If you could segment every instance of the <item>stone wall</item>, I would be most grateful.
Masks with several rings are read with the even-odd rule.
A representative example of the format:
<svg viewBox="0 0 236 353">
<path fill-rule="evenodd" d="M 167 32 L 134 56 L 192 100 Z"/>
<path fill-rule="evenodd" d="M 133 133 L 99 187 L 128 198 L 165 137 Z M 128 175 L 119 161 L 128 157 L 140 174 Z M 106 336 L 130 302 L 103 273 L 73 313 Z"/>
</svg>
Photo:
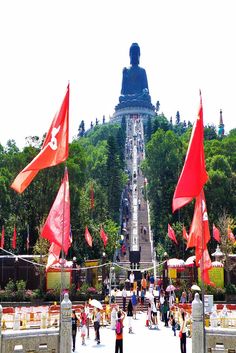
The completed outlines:
<svg viewBox="0 0 236 353">
<path fill-rule="evenodd" d="M 236 353 L 236 329 L 234 328 L 222 328 L 219 327 L 215 328 L 206 328 L 206 352 L 210 352 L 210 347 L 212 352 L 215 350 L 217 352 L 225 352 Z"/>
</svg>

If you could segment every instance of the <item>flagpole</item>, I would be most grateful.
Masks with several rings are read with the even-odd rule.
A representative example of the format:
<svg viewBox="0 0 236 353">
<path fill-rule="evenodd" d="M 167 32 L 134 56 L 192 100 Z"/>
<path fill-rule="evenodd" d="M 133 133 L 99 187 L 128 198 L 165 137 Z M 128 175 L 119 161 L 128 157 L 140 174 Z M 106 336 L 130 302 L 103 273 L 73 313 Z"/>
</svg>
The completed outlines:
<svg viewBox="0 0 236 353">
<path fill-rule="evenodd" d="M 61 285 L 60 302 L 60 309 L 61 307 L 61 303 L 63 299 L 63 291 L 65 283 L 65 273 L 64 268 L 65 254 L 63 249 L 64 243 L 64 229 L 65 211 L 65 194 L 66 188 L 64 183 L 63 198 L 63 214 L 62 231 L 62 246 L 61 251 L 62 255 L 61 270 Z M 65 164 L 64 175 L 63 180 L 64 178 L 67 170 L 67 166 Z"/>
<path fill-rule="evenodd" d="M 202 231 L 202 245 L 201 268 L 201 281 L 202 299 L 202 303 L 203 327 L 203 353 L 206 353 L 206 339 L 205 322 L 205 302 L 204 298 L 205 294 L 205 289 L 203 276 L 204 272 L 204 238 L 205 234 L 204 229 L 202 204 L 201 202 L 201 211 L 202 217 L 201 215 Z"/>
</svg>

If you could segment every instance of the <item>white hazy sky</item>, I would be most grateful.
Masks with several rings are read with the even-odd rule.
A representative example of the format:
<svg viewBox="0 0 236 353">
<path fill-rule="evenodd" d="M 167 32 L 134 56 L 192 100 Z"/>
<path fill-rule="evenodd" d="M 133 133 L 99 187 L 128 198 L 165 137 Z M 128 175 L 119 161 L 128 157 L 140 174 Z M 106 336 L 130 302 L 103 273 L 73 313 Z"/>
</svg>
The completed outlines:
<svg viewBox="0 0 236 353">
<path fill-rule="evenodd" d="M 80 121 L 84 118 L 87 129 L 96 116 L 101 122 L 103 114 L 107 117 L 112 115 L 120 93 L 123 67 L 129 66 L 129 49 L 132 42 L 137 42 L 141 49 L 140 66 L 146 69 L 152 102 L 160 101 L 160 111 L 164 113 L 168 119 L 180 110 L 181 120 L 195 121 L 199 102 L 199 87 L 202 91 L 204 114 L 204 123 L 212 123 L 218 125 L 220 108 L 222 108 L 226 131 L 235 128 L 236 108 L 236 57 L 235 42 L 236 30 L 235 11 L 236 5 L 235 0 L 116 0 L 1 0 L 0 5 L 0 112 L 1 116 L 0 143 L 5 146 L 8 139 L 14 139 L 20 148 L 25 145 L 25 137 L 36 135 L 41 137 L 47 130 L 64 97 L 68 81 L 71 87 L 70 106 L 70 140 L 76 135 Z"/>
</svg>

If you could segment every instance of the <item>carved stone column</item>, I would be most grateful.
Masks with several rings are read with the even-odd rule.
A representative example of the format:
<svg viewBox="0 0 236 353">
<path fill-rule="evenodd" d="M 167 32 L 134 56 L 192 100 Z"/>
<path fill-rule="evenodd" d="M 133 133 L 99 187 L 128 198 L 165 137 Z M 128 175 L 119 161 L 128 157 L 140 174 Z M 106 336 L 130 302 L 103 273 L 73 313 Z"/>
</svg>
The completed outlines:
<svg viewBox="0 0 236 353">
<path fill-rule="evenodd" d="M 66 294 L 65 292 L 63 301 L 61 303 L 60 327 L 60 353 L 71 353 L 72 330 L 72 324 L 71 320 L 72 310 L 72 304 L 69 298 L 69 296 L 67 292 Z"/>
<path fill-rule="evenodd" d="M 192 353 L 204 353 L 204 342 L 203 321 L 203 305 L 202 301 L 201 301 L 198 293 L 196 293 L 194 299 L 192 303 L 192 317 L 193 321 L 192 328 Z"/>
</svg>

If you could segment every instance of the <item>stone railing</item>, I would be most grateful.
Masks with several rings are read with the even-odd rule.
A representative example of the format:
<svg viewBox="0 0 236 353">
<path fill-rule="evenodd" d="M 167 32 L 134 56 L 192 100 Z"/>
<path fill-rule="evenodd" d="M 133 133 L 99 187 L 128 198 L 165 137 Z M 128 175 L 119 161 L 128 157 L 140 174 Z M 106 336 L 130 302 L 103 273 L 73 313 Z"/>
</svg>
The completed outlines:
<svg viewBox="0 0 236 353">
<path fill-rule="evenodd" d="M 2 330 L 2 307 L 0 304 L 0 353 L 38 353 L 42 352 L 47 353 L 71 353 L 71 339 L 72 335 L 71 328 L 72 326 L 71 321 L 72 305 L 67 293 L 64 295 L 64 299 L 61 304 L 60 328 L 55 328 L 29 329 L 19 330 L 21 329 Z M 12 326 L 16 328 L 16 325 Z"/>
<path fill-rule="evenodd" d="M 199 294 L 197 293 L 192 303 L 192 353 L 228 353 L 236 353 L 236 330 L 233 328 L 226 328 L 218 327 L 214 328 L 210 327 L 203 328 L 203 305 L 199 298 Z M 203 348 L 205 344 L 205 349 Z"/>
<path fill-rule="evenodd" d="M 59 353 L 59 329 L 53 328 L 48 329 L 33 329 L 23 330 L 11 330 L 2 332 L 1 343 L 1 347 L 0 352 L 3 353 L 11 352 L 24 353 L 32 352 L 36 353 L 40 352 L 49 353 Z"/>
<path fill-rule="evenodd" d="M 215 353 L 215 352 L 236 353 L 236 331 L 235 329 L 227 328 L 222 328 L 218 327 L 216 328 L 206 328 L 206 352 L 210 352 Z"/>
</svg>

